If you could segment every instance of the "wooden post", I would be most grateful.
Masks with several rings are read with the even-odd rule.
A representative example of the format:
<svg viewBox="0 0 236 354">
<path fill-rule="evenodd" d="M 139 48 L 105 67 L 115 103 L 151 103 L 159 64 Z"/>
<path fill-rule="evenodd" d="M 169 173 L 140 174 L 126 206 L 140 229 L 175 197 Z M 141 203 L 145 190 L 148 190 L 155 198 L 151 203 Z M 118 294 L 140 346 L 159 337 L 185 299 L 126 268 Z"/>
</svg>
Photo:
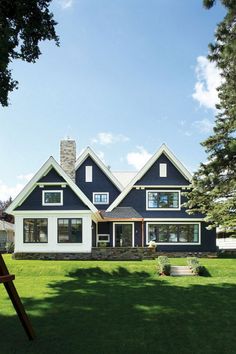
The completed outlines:
<svg viewBox="0 0 236 354">
<path fill-rule="evenodd" d="M 0 255 L 0 283 L 3 283 L 8 294 L 16 311 L 21 322 L 29 339 L 29 340 L 33 340 L 35 337 L 35 333 L 32 326 L 30 321 L 25 311 L 24 307 L 22 303 L 15 287 L 13 281 L 15 277 L 14 275 L 10 275 L 7 268 L 3 258 L 1 254 Z"/>
</svg>

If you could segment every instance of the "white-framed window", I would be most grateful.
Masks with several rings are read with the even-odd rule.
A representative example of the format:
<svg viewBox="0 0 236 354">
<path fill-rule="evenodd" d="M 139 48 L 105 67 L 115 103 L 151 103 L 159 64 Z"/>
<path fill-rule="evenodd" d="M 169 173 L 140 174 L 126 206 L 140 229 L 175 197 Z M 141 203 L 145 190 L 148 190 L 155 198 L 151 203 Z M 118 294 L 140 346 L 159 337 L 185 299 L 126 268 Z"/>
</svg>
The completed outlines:
<svg viewBox="0 0 236 354">
<path fill-rule="evenodd" d="M 180 191 L 178 190 L 147 190 L 146 193 L 146 210 L 180 210 Z"/>
<path fill-rule="evenodd" d="M 110 242 L 110 234 L 97 234 L 97 244 L 99 244 L 99 242 L 103 242 L 108 243 Z"/>
<path fill-rule="evenodd" d="M 171 244 L 171 245 L 178 244 L 186 245 L 193 244 L 201 244 L 201 232 L 200 223 L 180 222 L 179 223 L 175 222 L 148 222 L 146 225 L 146 242 L 147 244 L 152 241 L 156 242 L 158 244 L 162 244 L 166 245 Z"/>
<path fill-rule="evenodd" d="M 42 205 L 47 206 L 56 206 L 63 205 L 63 191 L 61 190 L 43 190 L 42 193 Z"/>
<path fill-rule="evenodd" d="M 167 177 L 167 164 L 165 163 L 160 163 L 159 166 L 159 177 Z"/>
<path fill-rule="evenodd" d="M 109 193 L 107 192 L 94 192 L 93 195 L 93 204 L 109 204 Z"/>
<path fill-rule="evenodd" d="M 85 182 L 92 182 L 93 180 L 93 166 L 85 166 Z"/>
</svg>

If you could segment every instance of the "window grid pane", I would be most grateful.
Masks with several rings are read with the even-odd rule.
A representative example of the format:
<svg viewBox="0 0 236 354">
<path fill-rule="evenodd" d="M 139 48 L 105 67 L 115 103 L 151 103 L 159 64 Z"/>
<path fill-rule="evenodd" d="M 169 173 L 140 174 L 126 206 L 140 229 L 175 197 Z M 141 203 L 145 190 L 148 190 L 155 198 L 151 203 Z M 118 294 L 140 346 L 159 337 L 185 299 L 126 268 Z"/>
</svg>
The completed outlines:
<svg viewBox="0 0 236 354">
<path fill-rule="evenodd" d="M 199 243 L 199 224 L 148 224 L 148 242 L 153 241 L 163 243 Z"/>
<path fill-rule="evenodd" d="M 24 219 L 23 222 L 23 233 L 24 243 L 47 243 L 48 241 L 48 220 L 46 219 Z"/>
<path fill-rule="evenodd" d="M 74 218 L 72 219 L 58 219 L 58 242 L 61 243 L 82 243 L 82 219 L 78 218 Z"/>
<path fill-rule="evenodd" d="M 148 192 L 148 208 L 161 208 L 178 208 L 179 206 L 179 192 Z"/>
</svg>

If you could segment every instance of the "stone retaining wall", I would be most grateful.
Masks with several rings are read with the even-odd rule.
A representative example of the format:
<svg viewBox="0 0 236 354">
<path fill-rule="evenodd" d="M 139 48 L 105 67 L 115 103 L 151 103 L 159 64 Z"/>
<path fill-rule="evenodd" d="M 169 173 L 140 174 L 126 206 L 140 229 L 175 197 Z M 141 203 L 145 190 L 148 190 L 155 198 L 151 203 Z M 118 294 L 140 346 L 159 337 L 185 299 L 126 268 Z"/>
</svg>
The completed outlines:
<svg viewBox="0 0 236 354">
<path fill-rule="evenodd" d="M 129 247 L 115 247 L 117 248 L 107 247 L 105 248 L 99 247 L 92 248 L 92 253 L 14 253 L 13 256 L 14 259 L 22 259 L 28 260 L 32 259 L 45 260 L 133 260 L 154 259 L 161 255 L 165 255 L 169 257 L 169 258 L 178 257 L 196 256 L 197 257 L 217 257 L 217 253 L 207 252 L 197 252 L 193 253 L 185 252 L 157 252 L 154 250 L 149 248 L 137 247 L 133 248 Z"/>
</svg>

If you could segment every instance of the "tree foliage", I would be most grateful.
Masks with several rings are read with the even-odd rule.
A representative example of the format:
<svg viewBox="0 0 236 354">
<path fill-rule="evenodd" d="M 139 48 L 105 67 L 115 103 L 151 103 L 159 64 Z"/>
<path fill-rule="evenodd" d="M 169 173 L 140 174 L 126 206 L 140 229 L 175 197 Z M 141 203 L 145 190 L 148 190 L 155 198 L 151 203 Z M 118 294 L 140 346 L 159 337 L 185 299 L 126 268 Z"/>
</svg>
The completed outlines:
<svg viewBox="0 0 236 354">
<path fill-rule="evenodd" d="M 11 203 L 12 202 L 12 198 L 10 197 L 9 199 L 4 201 L 2 200 L 0 200 L 0 211 L 4 211 Z"/>
<path fill-rule="evenodd" d="M 0 103 L 4 106 L 8 106 L 9 102 L 9 93 L 18 87 L 18 82 L 12 78 L 12 72 L 9 68 L 10 63 L 15 59 L 20 59 L 28 62 L 33 63 L 39 58 L 40 54 L 39 42 L 45 40 L 54 40 L 58 46 L 59 44 L 59 39 L 55 31 L 56 23 L 53 18 L 53 14 L 49 10 L 49 6 L 52 0 L 1 0 L 0 3 Z"/>
<path fill-rule="evenodd" d="M 206 220 L 213 226 L 232 227 L 236 226 L 236 0 L 221 0 L 222 4 L 226 7 L 227 12 L 222 22 L 218 24 L 215 36 L 215 42 L 209 45 L 209 60 L 215 62 L 222 76 L 222 83 L 218 90 L 219 99 L 220 103 L 216 106 L 217 112 L 215 123 L 212 135 L 202 143 L 208 156 L 208 163 L 202 163 L 198 171 L 194 174 L 193 181 L 193 188 L 188 195 L 189 199 L 187 205 L 190 213 L 201 212 L 206 215 Z M 215 0 L 204 0 L 204 6 L 209 9 L 215 4 Z"/>
</svg>

